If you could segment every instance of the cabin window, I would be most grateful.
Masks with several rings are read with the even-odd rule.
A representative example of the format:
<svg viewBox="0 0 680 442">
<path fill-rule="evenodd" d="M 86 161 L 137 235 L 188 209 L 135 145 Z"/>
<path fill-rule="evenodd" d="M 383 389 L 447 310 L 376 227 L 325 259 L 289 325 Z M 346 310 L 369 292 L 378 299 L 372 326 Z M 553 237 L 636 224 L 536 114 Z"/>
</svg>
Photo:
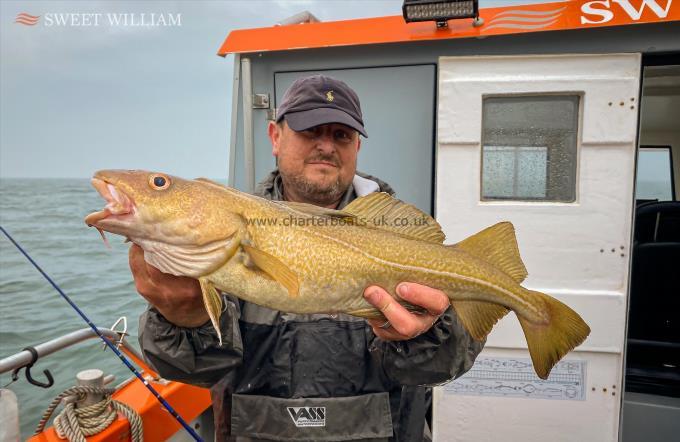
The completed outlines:
<svg viewBox="0 0 680 442">
<path fill-rule="evenodd" d="M 641 146 L 638 153 L 638 158 L 636 188 L 636 200 L 647 200 L 670 201 L 674 199 L 674 185 L 673 180 L 671 150 L 669 146 L 649 147 L 651 146 Z"/>
<path fill-rule="evenodd" d="M 482 133 L 482 200 L 513 200 L 571 202 L 575 201 L 579 96 L 574 95 L 487 97 L 483 100 Z"/>
</svg>

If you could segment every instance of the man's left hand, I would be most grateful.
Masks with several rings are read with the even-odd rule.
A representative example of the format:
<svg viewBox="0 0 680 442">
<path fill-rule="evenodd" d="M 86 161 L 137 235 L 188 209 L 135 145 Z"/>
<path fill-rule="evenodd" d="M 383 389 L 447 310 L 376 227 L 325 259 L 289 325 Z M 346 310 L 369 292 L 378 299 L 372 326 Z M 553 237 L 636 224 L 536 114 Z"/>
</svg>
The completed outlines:
<svg viewBox="0 0 680 442">
<path fill-rule="evenodd" d="M 398 301 L 382 288 L 378 286 L 369 286 L 364 292 L 364 296 L 367 301 L 381 311 L 387 320 L 369 319 L 369 324 L 373 327 L 373 331 L 379 338 L 389 341 L 408 340 L 416 337 L 428 331 L 451 304 L 445 292 L 418 284 L 402 282 L 397 287 L 397 293 L 400 298 L 414 305 L 422 307 L 427 311 L 421 314 L 411 313 L 400 305 Z"/>
</svg>

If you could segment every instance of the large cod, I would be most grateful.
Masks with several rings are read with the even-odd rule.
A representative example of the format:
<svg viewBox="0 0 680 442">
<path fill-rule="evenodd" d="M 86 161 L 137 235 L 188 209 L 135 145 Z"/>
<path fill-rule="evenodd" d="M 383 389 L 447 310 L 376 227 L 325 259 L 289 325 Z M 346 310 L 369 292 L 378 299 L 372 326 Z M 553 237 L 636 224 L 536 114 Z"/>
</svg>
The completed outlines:
<svg viewBox="0 0 680 442">
<path fill-rule="evenodd" d="M 374 193 L 357 199 L 340 211 L 300 203 L 274 202 L 202 179 L 187 180 L 160 173 L 141 171 L 105 170 L 94 174 L 92 184 L 107 202 L 105 209 L 87 216 L 84 222 L 100 230 L 122 235 L 143 248 L 146 262 L 166 273 L 195 278 L 200 282 L 206 309 L 217 332 L 222 306 L 221 291 L 269 308 L 295 313 L 345 313 L 365 318 L 379 318 L 383 314 L 363 299 L 363 290 L 370 285 L 380 285 L 395 297 L 397 284 L 402 281 L 416 282 L 439 289 L 447 294 L 461 322 L 475 339 L 484 339 L 497 321 L 511 310 L 515 312 L 524 332 L 535 371 L 543 379 L 547 378 L 551 369 L 565 354 L 584 341 L 591 329 L 570 307 L 547 295 L 520 286 L 527 273 L 520 257 L 513 227 L 510 222 L 501 222 L 453 245 L 443 245 L 444 235 L 436 221 L 423 212 L 384 193 Z"/>
</svg>

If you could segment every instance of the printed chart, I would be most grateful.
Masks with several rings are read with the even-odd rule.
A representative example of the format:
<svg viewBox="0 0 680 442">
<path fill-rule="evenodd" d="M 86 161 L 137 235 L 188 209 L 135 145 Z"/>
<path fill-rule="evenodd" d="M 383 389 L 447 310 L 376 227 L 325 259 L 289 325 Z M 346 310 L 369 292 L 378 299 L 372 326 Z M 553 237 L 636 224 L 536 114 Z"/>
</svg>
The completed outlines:
<svg viewBox="0 0 680 442">
<path fill-rule="evenodd" d="M 539 399 L 568 400 L 585 400 L 586 391 L 585 387 L 586 361 L 576 360 L 564 360 L 558 363 L 552 370 L 548 380 L 542 380 L 536 376 L 530 358 L 501 358 L 479 357 L 471 369 L 463 376 L 443 386 L 445 394 L 512 397 Z"/>
</svg>

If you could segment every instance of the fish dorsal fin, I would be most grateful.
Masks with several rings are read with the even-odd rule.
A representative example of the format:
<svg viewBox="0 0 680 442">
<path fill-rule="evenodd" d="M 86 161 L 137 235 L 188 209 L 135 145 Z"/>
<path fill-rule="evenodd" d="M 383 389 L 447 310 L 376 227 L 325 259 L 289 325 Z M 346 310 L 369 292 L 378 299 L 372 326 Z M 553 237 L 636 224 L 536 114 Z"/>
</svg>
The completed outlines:
<svg viewBox="0 0 680 442">
<path fill-rule="evenodd" d="M 356 216 L 361 224 L 380 229 L 386 230 L 420 240 L 436 243 L 443 243 L 445 236 L 436 220 L 424 212 L 412 205 L 395 198 L 384 192 L 375 192 L 356 199 L 346 206 L 343 210 Z"/>
<path fill-rule="evenodd" d="M 526 277 L 528 273 L 522 261 L 520 256 L 513 225 L 509 222 L 500 222 L 454 245 L 448 246 L 462 250 L 470 254 L 486 261 L 500 269 L 514 279 L 517 283 L 521 283 Z"/>
<path fill-rule="evenodd" d="M 297 275 L 287 266 L 274 256 L 247 244 L 243 244 L 243 248 L 254 264 L 258 268 L 285 287 L 291 297 L 297 297 L 299 293 L 299 281 Z"/>
<path fill-rule="evenodd" d="M 325 216 L 345 219 L 348 221 L 356 220 L 356 216 L 346 211 L 337 210 L 318 206 L 312 204 L 297 202 L 281 201 L 277 201 L 278 204 L 285 206 L 298 212 L 313 216 Z"/>
</svg>

